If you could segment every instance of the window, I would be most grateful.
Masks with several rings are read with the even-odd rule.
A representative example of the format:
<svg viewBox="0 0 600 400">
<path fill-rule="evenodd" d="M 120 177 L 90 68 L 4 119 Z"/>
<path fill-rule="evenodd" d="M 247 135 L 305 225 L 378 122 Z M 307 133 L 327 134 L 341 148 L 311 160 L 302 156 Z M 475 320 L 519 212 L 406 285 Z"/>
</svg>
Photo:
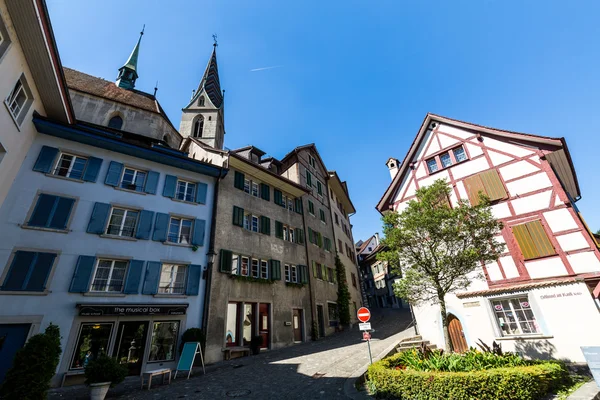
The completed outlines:
<svg viewBox="0 0 600 400">
<path fill-rule="evenodd" d="M 328 238 L 324 237 L 323 239 L 324 243 L 324 249 L 329 252 L 331 251 L 331 240 Z"/>
<path fill-rule="evenodd" d="M 254 278 L 259 278 L 259 260 L 257 259 L 252 259 L 251 264 L 251 271 L 252 275 L 250 275 Z"/>
<path fill-rule="evenodd" d="M 309 164 L 314 168 L 316 168 L 316 165 L 315 158 L 311 155 L 308 156 L 309 160 Z"/>
<path fill-rule="evenodd" d="M 457 163 L 467 160 L 467 157 L 464 148 L 461 146 L 452 150 Z"/>
<path fill-rule="evenodd" d="M 48 228 L 52 229 L 65 230 L 67 226 L 75 200 L 70 198 L 61 197 L 47 194 L 40 194 L 38 198 L 32 214 L 26 226 L 35 227 Z"/>
<path fill-rule="evenodd" d="M 317 278 L 322 280 L 323 278 L 323 274 L 322 267 L 320 263 L 317 263 L 315 264 L 316 268 L 316 272 Z"/>
<path fill-rule="evenodd" d="M 319 196 L 323 196 L 323 186 L 321 182 L 317 180 L 317 192 Z"/>
<path fill-rule="evenodd" d="M 444 153 L 440 155 L 440 161 L 442 165 L 442 168 L 446 168 L 451 166 L 452 165 L 452 161 L 449 153 Z"/>
<path fill-rule="evenodd" d="M 257 197 L 259 197 L 259 187 L 258 183 L 254 182 L 252 182 L 252 196 Z"/>
<path fill-rule="evenodd" d="M 464 180 L 465 187 L 470 201 L 473 206 L 479 204 L 479 191 L 485 195 L 492 201 L 503 199 L 507 198 L 507 194 L 496 169 L 492 169 L 469 177 Z"/>
<path fill-rule="evenodd" d="M 536 220 L 524 224 L 516 225 L 511 227 L 513 233 L 525 260 L 528 260 L 537 258 L 557 254 L 540 221 Z"/>
<path fill-rule="evenodd" d="M 426 161 L 427 167 L 430 173 L 434 173 L 434 172 L 438 171 L 437 160 L 434 158 Z"/>
<path fill-rule="evenodd" d="M 162 267 L 160 277 L 159 288 L 158 293 L 165 294 L 184 294 L 185 288 L 187 270 L 187 266 L 185 265 L 163 264 Z"/>
<path fill-rule="evenodd" d="M 196 185 L 197 184 L 181 180 L 177 180 L 177 184 L 176 199 L 183 201 L 191 202 L 195 202 L 196 189 Z"/>
<path fill-rule="evenodd" d="M 249 179 L 244 179 L 244 192 L 248 193 L 249 195 L 251 192 L 251 183 Z"/>
<path fill-rule="evenodd" d="M 0 19 L 0 60 L 6 51 L 7 50 L 10 43 L 10 39 L 6 30 L 6 28 L 1 18 Z"/>
<path fill-rule="evenodd" d="M 339 226 L 340 225 L 337 213 L 334 212 L 335 223 Z"/>
<path fill-rule="evenodd" d="M 202 106 L 201 107 L 205 106 L 205 100 L 204 96 L 201 96 L 198 101 L 198 106 Z"/>
<path fill-rule="evenodd" d="M 263 279 L 268 279 L 268 269 L 269 271 L 268 265 L 268 261 L 264 260 L 261 260 L 260 263 L 260 278 Z"/>
<path fill-rule="evenodd" d="M 290 227 L 288 227 L 289 237 L 289 241 L 293 243 L 295 242 L 295 232 L 294 228 Z"/>
<path fill-rule="evenodd" d="M 22 76 L 16 83 L 13 89 L 5 101 L 8 108 L 10 112 L 13 117 L 19 124 L 22 122 L 31 102 L 31 95 L 26 84 L 24 76 Z"/>
<path fill-rule="evenodd" d="M 337 304 L 333 303 L 328 303 L 328 315 L 330 326 L 334 326 L 337 325 L 338 319 L 338 309 Z"/>
<path fill-rule="evenodd" d="M 290 278 L 292 283 L 298 283 L 297 265 L 291 265 L 290 270 L 291 268 L 291 276 Z"/>
<path fill-rule="evenodd" d="M 290 265 L 286 264 L 285 263 L 284 268 L 285 282 L 291 282 L 291 269 Z"/>
<path fill-rule="evenodd" d="M 241 304 L 237 303 L 228 303 L 227 312 L 226 324 L 225 331 L 225 345 L 229 347 L 237 345 L 238 336 L 238 332 L 240 327 L 240 322 L 238 318 L 240 312 Z"/>
<path fill-rule="evenodd" d="M 330 187 L 330 196 L 332 200 L 334 199 L 334 195 L 332 190 Z"/>
<path fill-rule="evenodd" d="M 259 230 L 259 218 L 256 216 L 252 215 L 251 217 L 251 221 L 250 230 L 254 232 L 258 232 Z"/>
<path fill-rule="evenodd" d="M 308 200 L 309 209 L 309 213 L 314 216 L 315 215 L 314 206 L 313 202 L 310 200 Z"/>
<path fill-rule="evenodd" d="M 168 236 L 167 238 L 168 242 L 182 244 L 191 244 L 191 235 L 193 222 L 191 219 L 187 219 L 178 217 L 171 217 L 170 222 Z"/>
<path fill-rule="evenodd" d="M 283 239 L 287 241 L 289 240 L 288 229 L 288 227 L 284 225 L 283 228 Z"/>
<path fill-rule="evenodd" d="M 240 259 L 239 255 L 235 254 L 232 254 L 232 256 L 231 271 L 232 275 L 237 275 L 239 271 L 239 259 Z"/>
<path fill-rule="evenodd" d="M 79 180 L 83 179 L 83 175 L 87 162 L 87 158 L 73 155 L 66 153 L 61 153 L 53 173 L 55 175 L 69 178 Z"/>
<path fill-rule="evenodd" d="M 82 369 L 86 367 L 89 362 L 98 358 L 99 356 L 107 354 L 113 323 L 85 323 L 81 325 L 76 347 L 74 350 L 73 359 L 70 366 L 70 369 Z"/>
<path fill-rule="evenodd" d="M 494 310 L 495 316 L 503 336 L 517 335 L 522 334 L 532 334 L 541 333 L 541 331 L 535 317 L 527 296 L 517 297 L 494 300 L 491 301 Z"/>
<path fill-rule="evenodd" d="M 120 293 L 123 289 L 125 274 L 127 267 L 127 261 L 121 260 L 98 259 L 92 283 L 91 291 L 98 292 L 115 292 Z"/>
<path fill-rule="evenodd" d="M 241 275 L 244 276 L 248 276 L 249 274 L 249 258 L 246 257 L 242 257 L 241 260 Z"/>
<path fill-rule="evenodd" d="M 307 169 L 306 174 L 306 183 L 307 187 L 312 188 L 312 175 Z"/>
<path fill-rule="evenodd" d="M 353 287 L 357 288 L 357 284 L 356 275 L 353 273 L 351 273 L 351 277 L 352 285 Z"/>
<path fill-rule="evenodd" d="M 21 251 L 19 250 L 14 253 L 13 259 L 7 274 L 0 288 L 3 291 L 32 291 L 41 292 L 45 290 L 48 277 L 52 268 L 57 255 L 52 253 Z"/>
<path fill-rule="evenodd" d="M 325 223 L 326 221 L 325 214 L 324 210 L 320 209 L 320 220 Z"/>
<path fill-rule="evenodd" d="M 179 323 L 178 321 L 173 321 L 171 322 L 154 322 L 153 326 L 151 344 L 149 358 L 148 362 L 163 361 L 171 361 L 175 360 L 177 339 L 178 335 Z"/>
<path fill-rule="evenodd" d="M 144 186 L 147 174 L 147 172 L 138 170 L 131 168 L 126 167 L 123 171 L 123 175 L 121 179 L 120 187 L 124 189 L 133 190 L 141 192 L 144 190 Z"/>
<path fill-rule="evenodd" d="M 106 232 L 107 235 L 112 235 L 126 237 L 134 237 L 135 229 L 137 223 L 139 212 L 136 211 L 113 207 Z"/>
<path fill-rule="evenodd" d="M 288 202 L 288 209 L 289 211 L 293 211 L 293 199 L 288 197 L 287 204 Z"/>
<path fill-rule="evenodd" d="M 200 138 L 198 137 L 202 137 L 203 132 L 204 118 L 201 116 L 199 116 L 196 120 L 194 124 L 193 137 Z"/>
<path fill-rule="evenodd" d="M 338 252 L 343 253 L 343 247 L 342 242 L 339 238 L 338 240 Z"/>
<path fill-rule="evenodd" d="M 111 118 L 110 119 L 108 123 L 108 127 L 114 129 L 119 130 L 121 129 L 123 124 L 123 120 L 120 116 L 116 115 Z"/>
</svg>

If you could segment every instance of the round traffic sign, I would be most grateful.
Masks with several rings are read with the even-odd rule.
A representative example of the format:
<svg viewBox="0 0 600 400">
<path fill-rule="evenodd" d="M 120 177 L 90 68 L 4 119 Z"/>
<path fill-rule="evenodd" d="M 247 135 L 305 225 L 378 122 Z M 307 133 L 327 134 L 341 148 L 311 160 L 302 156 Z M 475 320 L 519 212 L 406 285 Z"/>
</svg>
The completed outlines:
<svg viewBox="0 0 600 400">
<path fill-rule="evenodd" d="M 357 317 L 359 320 L 360 321 L 364 323 L 369 321 L 371 317 L 371 314 L 369 310 L 365 307 L 362 307 L 358 309 L 357 313 Z"/>
</svg>

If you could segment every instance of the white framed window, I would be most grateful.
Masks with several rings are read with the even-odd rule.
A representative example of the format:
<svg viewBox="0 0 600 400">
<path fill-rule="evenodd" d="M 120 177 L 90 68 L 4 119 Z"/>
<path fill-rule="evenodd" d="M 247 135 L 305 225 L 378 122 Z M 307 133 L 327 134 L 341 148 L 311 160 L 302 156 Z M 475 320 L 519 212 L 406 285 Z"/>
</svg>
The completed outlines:
<svg viewBox="0 0 600 400">
<path fill-rule="evenodd" d="M 8 108 L 15 120 L 19 120 L 22 112 L 24 111 L 28 99 L 28 95 L 24 85 L 21 77 L 16 83 L 13 89 L 8 97 L 6 101 Z"/>
<path fill-rule="evenodd" d="M 185 287 L 187 271 L 187 265 L 167 264 L 162 264 L 159 286 L 158 292 L 162 294 L 185 294 Z"/>
<path fill-rule="evenodd" d="M 288 227 L 289 237 L 289 241 L 291 242 L 295 242 L 295 232 L 294 228 L 290 227 Z"/>
<path fill-rule="evenodd" d="M 133 237 L 139 214 L 139 211 L 113 207 L 111 213 L 107 227 L 106 234 L 110 235 L 126 237 Z"/>
<path fill-rule="evenodd" d="M 195 202 L 196 188 L 196 184 L 188 181 L 178 180 L 177 183 L 176 199 L 183 201 L 191 202 Z"/>
<path fill-rule="evenodd" d="M 284 225 L 283 228 L 283 239 L 287 241 L 289 240 L 288 227 Z"/>
<path fill-rule="evenodd" d="M 297 270 L 297 266 L 295 265 L 291 265 L 291 276 L 290 278 L 292 283 L 298 283 Z"/>
<path fill-rule="evenodd" d="M 449 152 L 448 154 L 447 152 L 440 155 L 440 161 L 442 165 L 443 168 L 446 168 L 452 165 L 452 161 Z"/>
<path fill-rule="evenodd" d="M 268 279 L 268 270 L 269 272 L 268 263 L 266 260 L 261 260 L 260 263 L 260 278 L 263 279 Z"/>
<path fill-rule="evenodd" d="M 87 158 L 66 153 L 61 153 L 55 166 L 53 174 L 59 176 L 65 177 L 73 179 L 80 180 L 83 178 L 83 174 L 88 160 Z"/>
<path fill-rule="evenodd" d="M 288 198 L 287 202 L 288 206 L 289 207 L 287 207 L 289 211 L 293 211 L 293 199 L 289 198 Z"/>
<path fill-rule="evenodd" d="M 259 260 L 257 259 L 252 259 L 251 264 L 251 276 L 254 278 L 259 278 Z"/>
<path fill-rule="evenodd" d="M 193 225 L 193 221 L 189 219 L 177 217 L 171 217 L 170 220 L 168 236 L 167 238 L 168 242 L 182 244 L 191 244 L 191 234 Z"/>
<path fill-rule="evenodd" d="M 128 263 L 127 261 L 121 260 L 99 259 L 96 264 L 96 268 L 94 273 L 94 277 L 92 281 L 91 291 L 96 292 L 109 292 L 118 293 L 122 292 L 126 272 Z"/>
<path fill-rule="evenodd" d="M 438 169 L 437 162 L 435 158 L 433 158 L 426 161 L 427 167 L 430 173 L 432 173 L 438 171 Z"/>
<path fill-rule="evenodd" d="M 137 191 L 143 191 L 145 182 L 147 176 L 147 172 L 131 168 L 125 167 L 123 173 L 121 180 L 120 187 L 124 189 L 132 190 Z"/>
<path fill-rule="evenodd" d="M 248 193 L 249 195 L 251 192 L 251 181 L 248 179 L 244 179 L 244 192 Z"/>
<path fill-rule="evenodd" d="M 464 146 L 460 146 L 452 150 L 457 163 L 460 162 L 467 160 L 467 156 L 463 147 Z"/>
<path fill-rule="evenodd" d="M 537 334 L 542 333 L 535 316 L 527 296 L 514 297 L 491 300 L 491 304 L 494 311 L 495 317 L 501 332 L 502 336 L 524 335 Z"/>
<path fill-rule="evenodd" d="M 252 190 L 251 195 L 255 197 L 259 197 L 259 187 L 258 183 L 254 182 L 252 182 Z"/>
<path fill-rule="evenodd" d="M 232 258 L 231 271 L 232 275 L 238 275 L 239 271 L 239 266 L 240 256 L 236 254 L 232 254 Z"/>
<path fill-rule="evenodd" d="M 259 217 L 257 216 L 252 215 L 251 218 L 251 228 L 250 230 L 254 232 L 259 232 Z"/>
<path fill-rule="evenodd" d="M 286 264 L 285 263 L 284 268 L 285 282 L 290 282 L 291 276 L 291 270 L 290 265 Z"/>
<path fill-rule="evenodd" d="M 240 271 L 240 275 L 244 276 L 248 276 L 249 274 L 249 258 L 247 257 L 241 257 Z"/>
</svg>

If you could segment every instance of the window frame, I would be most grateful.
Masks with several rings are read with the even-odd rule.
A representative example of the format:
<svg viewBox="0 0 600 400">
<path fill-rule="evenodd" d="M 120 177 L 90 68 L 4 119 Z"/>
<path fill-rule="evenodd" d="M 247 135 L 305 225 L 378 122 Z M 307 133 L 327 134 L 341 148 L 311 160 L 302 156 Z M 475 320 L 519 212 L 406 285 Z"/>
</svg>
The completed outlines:
<svg viewBox="0 0 600 400">
<path fill-rule="evenodd" d="M 196 199 L 196 193 L 198 185 L 197 182 L 194 182 L 178 178 L 177 179 L 174 199 L 178 201 L 189 203 L 195 203 Z M 182 199 L 179 198 L 179 192 L 180 183 L 185 183 L 184 198 Z M 187 193 L 190 185 L 193 185 L 194 188 L 192 192 L 192 199 L 190 200 L 187 199 Z"/>
<path fill-rule="evenodd" d="M 124 288 L 128 270 L 130 266 L 129 260 L 119 259 L 104 258 L 98 257 L 95 263 L 94 270 L 90 284 L 89 292 L 96 293 L 122 293 Z M 105 289 L 101 290 L 94 290 L 94 283 L 96 280 L 99 266 L 101 261 L 111 261 L 108 278 L 106 280 Z M 125 264 L 122 281 L 120 286 L 120 290 L 108 290 L 112 283 L 112 277 L 114 270 L 116 262 L 124 262 Z"/>
<path fill-rule="evenodd" d="M 295 283 L 299 283 L 298 274 L 298 269 L 297 265 L 290 265 L 290 282 Z"/>
<path fill-rule="evenodd" d="M 240 269 L 239 267 L 240 272 L 240 276 L 247 276 L 245 277 L 251 276 L 250 269 L 250 257 L 245 256 L 241 256 L 240 259 Z M 246 261 L 245 265 L 245 269 L 246 273 L 244 273 L 244 260 Z"/>
<path fill-rule="evenodd" d="M 104 352 L 104 356 L 110 354 L 109 350 L 111 350 L 111 344 L 116 323 L 112 321 L 89 322 L 85 321 L 80 323 L 77 335 L 75 339 L 73 351 L 68 366 L 68 371 L 77 371 L 84 370 L 85 366 L 77 367 L 73 367 L 74 362 L 77 355 L 77 350 L 80 338 L 83 330 L 85 326 L 96 326 L 105 325 L 110 326 L 109 333 L 107 341 L 107 345 Z"/>
<path fill-rule="evenodd" d="M 164 295 L 185 295 L 187 281 L 188 265 L 174 263 L 170 263 L 163 262 L 161 265 L 157 294 Z M 172 268 L 171 272 L 169 282 L 167 286 L 161 286 L 163 273 L 165 266 L 178 267 L 174 274 Z M 177 276 L 181 267 L 184 271 L 183 274 L 184 275 L 183 282 L 181 289 L 181 292 L 174 292 L 174 286 L 177 281 Z"/>
<path fill-rule="evenodd" d="M 4 55 L 7 53 L 10 46 L 12 42 L 7 30 L 6 26 L 3 20 L 1 14 L 0 17 L 0 63 L 2 60 Z"/>
<path fill-rule="evenodd" d="M 529 293 L 519 295 L 505 296 L 490 298 L 488 300 L 494 322 L 500 336 L 503 337 L 536 336 L 543 335 L 544 333 L 541 325 L 534 309 L 531 305 L 529 298 Z M 506 318 L 506 311 L 497 309 L 493 302 L 499 302 L 508 301 L 510 308 L 510 312 L 515 320 L 519 332 L 515 333 L 507 334 L 503 331 L 497 312 L 501 311 Z M 533 320 L 526 319 L 524 322 L 532 326 L 532 322 L 537 332 L 524 333 L 521 326 L 522 321 L 519 319 L 519 315 L 513 306 L 511 301 L 516 299 L 519 300 L 524 298 L 529 305 L 528 309 L 532 312 Z M 525 313 L 520 301 L 518 302 L 521 307 L 518 311 Z M 508 324 L 511 322 L 505 322 Z"/>
<path fill-rule="evenodd" d="M 174 335 L 174 341 L 173 345 L 172 358 L 160 359 L 151 360 L 152 353 L 151 350 L 148 354 L 148 364 L 153 363 L 166 362 L 170 362 L 175 361 L 177 355 L 177 351 L 179 342 L 179 334 L 181 326 L 182 321 L 178 320 L 169 320 L 165 321 L 151 321 L 152 328 L 152 332 L 150 334 L 150 346 L 152 349 L 153 341 L 154 337 L 155 325 L 160 324 L 177 324 L 177 328 Z"/>
<path fill-rule="evenodd" d="M 107 220 L 107 224 L 104 230 L 104 235 L 121 238 L 129 238 L 134 239 L 135 237 L 137 226 L 141 213 L 139 209 L 132 209 L 115 205 L 111 205 L 111 208 Z M 111 225 L 112 216 L 115 210 L 120 210 L 124 211 L 121 223 L 119 227 L 119 234 L 109 233 L 109 229 Z M 125 222 L 127 218 L 128 213 L 133 212 L 137 213 L 131 234 L 131 236 L 123 235 L 121 234 L 125 226 Z"/>
<path fill-rule="evenodd" d="M 260 259 L 255 258 L 251 258 L 250 271 L 250 276 L 253 278 L 259 279 L 260 275 Z"/>
<path fill-rule="evenodd" d="M 284 264 L 284 278 L 285 282 L 291 282 L 291 266 L 288 264 Z"/>
<path fill-rule="evenodd" d="M 79 197 L 71 196 L 53 192 L 49 192 L 38 190 L 35 195 L 31 206 L 21 227 L 25 229 L 46 230 L 56 232 L 68 233 L 70 230 L 70 226 L 73 219 L 79 201 Z M 47 195 L 54 196 L 61 198 L 66 198 L 74 200 L 70 213 L 69 217 L 66 222 L 66 227 L 62 229 L 43 227 L 28 224 L 33 215 L 36 209 L 41 194 Z"/>
<path fill-rule="evenodd" d="M 0 295 L 5 294 L 37 294 L 46 295 L 50 292 L 49 288 L 51 284 L 62 252 L 58 250 L 22 247 L 14 247 L 11 252 L 9 257 L 0 275 Z M 39 291 L 27 290 L 3 290 L 2 288 L 7 278 L 12 266 L 15 257 L 18 251 L 40 253 L 51 253 L 55 254 L 54 262 L 50 267 L 44 284 L 45 288 Z"/>
<path fill-rule="evenodd" d="M 143 193 L 147 180 L 149 171 L 129 166 L 124 165 L 119 182 L 119 189 L 134 191 L 139 193 Z M 132 183 L 126 184 L 130 186 L 133 185 L 135 186 L 134 190 L 128 187 L 123 187 L 125 174 L 126 174 L 127 170 L 133 171 L 133 178 Z M 135 185 L 137 178 L 140 173 L 146 174 L 139 190 L 137 189 L 137 185 Z"/>
<path fill-rule="evenodd" d="M 171 244 L 180 245 L 191 246 L 191 243 L 195 221 L 193 218 L 183 216 L 175 215 L 169 215 L 169 223 L 167 233 L 167 239 L 166 243 Z M 182 231 L 184 221 L 190 221 L 190 230 L 188 239 L 188 243 L 182 243 L 181 239 L 182 237 L 181 231 Z M 173 219 L 179 219 L 178 230 L 177 242 L 171 241 L 171 228 Z"/>
<path fill-rule="evenodd" d="M 33 102 L 33 96 L 26 77 L 23 72 L 15 82 L 10 92 L 4 100 L 4 103 L 11 117 L 19 130 L 29 111 Z M 14 96 L 22 91 L 26 98 L 21 106 L 20 104 L 18 113 L 15 115 L 11 104 L 16 101 L 18 96 Z M 3 25 L 0 22 L 0 27 Z M 0 59 L 2 56 L 0 53 Z"/>
<path fill-rule="evenodd" d="M 260 269 L 259 278 L 262 279 L 268 280 L 269 278 L 269 264 L 267 260 L 260 259 L 262 260 L 260 260 L 259 269 Z"/>
<path fill-rule="evenodd" d="M 255 182 L 256 181 L 251 181 L 251 196 L 259 198 L 260 196 L 259 183 Z"/>
<path fill-rule="evenodd" d="M 82 182 L 90 157 L 75 153 L 76 152 L 71 152 L 60 150 L 57 159 L 54 163 L 53 168 L 50 173 L 53 176 L 65 179 L 68 179 Z M 81 177 L 77 178 L 70 176 L 72 172 L 75 163 L 78 158 L 86 161 L 81 172 Z M 67 175 L 59 175 L 58 173 L 63 167 L 59 166 L 64 155 L 72 157 L 69 165 L 67 169 Z"/>
<path fill-rule="evenodd" d="M 451 167 L 470 160 L 470 158 L 465 145 L 462 143 L 459 145 L 453 146 L 444 150 L 440 151 L 432 156 L 424 160 L 425 162 L 425 167 L 428 175 L 434 174 Z M 462 149 L 465 158 L 459 161 L 456 157 L 455 153 L 457 149 Z M 442 156 L 448 156 L 450 163 L 449 165 L 445 166 L 442 160 Z M 437 170 L 432 171 L 429 164 L 432 160 L 435 164 Z"/>
</svg>

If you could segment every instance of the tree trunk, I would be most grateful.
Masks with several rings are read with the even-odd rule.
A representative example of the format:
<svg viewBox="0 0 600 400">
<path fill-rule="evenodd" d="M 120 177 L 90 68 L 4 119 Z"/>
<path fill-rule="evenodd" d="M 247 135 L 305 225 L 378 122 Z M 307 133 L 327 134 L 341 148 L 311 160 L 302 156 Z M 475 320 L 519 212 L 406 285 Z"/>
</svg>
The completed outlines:
<svg viewBox="0 0 600 400">
<path fill-rule="evenodd" d="M 445 347 L 447 352 L 452 352 L 453 348 L 449 333 L 448 322 L 446 307 L 445 300 L 443 296 L 439 298 L 440 306 L 440 311 L 442 319 L 443 331 L 445 343 Z"/>
</svg>

